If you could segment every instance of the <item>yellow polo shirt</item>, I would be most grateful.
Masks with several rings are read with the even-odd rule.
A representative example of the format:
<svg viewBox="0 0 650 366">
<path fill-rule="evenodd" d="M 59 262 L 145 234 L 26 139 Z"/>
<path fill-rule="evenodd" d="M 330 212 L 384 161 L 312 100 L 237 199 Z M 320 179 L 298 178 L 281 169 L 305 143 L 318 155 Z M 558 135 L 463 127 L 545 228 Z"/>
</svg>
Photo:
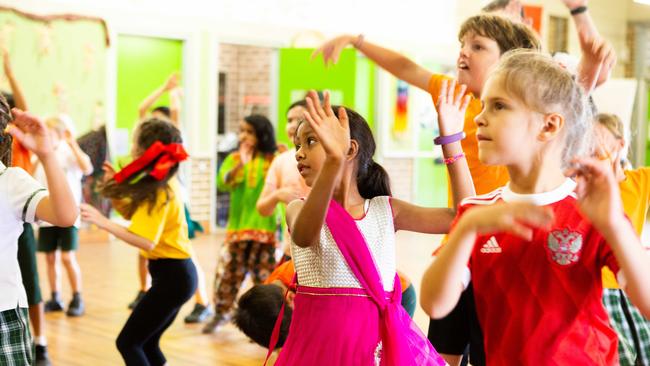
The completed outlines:
<svg viewBox="0 0 650 366">
<path fill-rule="evenodd" d="M 173 178 L 169 183 L 172 191 L 169 199 L 164 189 L 159 189 L 156 202 L 151 211 L 149 203 L 139 206 L 132 216 L 129 231 L 151 241 L 156 245 L 149 251 L 142 250 L 140 254 L 149 259 L 186 259 L 191 257 L 191 246 L 182 202 L 179 189 L 179 183 Z"/>
</svg>

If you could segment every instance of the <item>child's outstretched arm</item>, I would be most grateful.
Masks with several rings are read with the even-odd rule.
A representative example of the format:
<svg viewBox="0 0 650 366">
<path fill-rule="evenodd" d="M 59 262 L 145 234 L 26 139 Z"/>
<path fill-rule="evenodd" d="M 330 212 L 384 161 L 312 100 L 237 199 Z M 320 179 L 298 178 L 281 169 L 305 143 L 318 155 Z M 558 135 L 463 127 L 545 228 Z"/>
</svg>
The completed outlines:
<svg viewBox="0 0 650 366">
<path fill-rule="evenodd" d="M 13 96 L 16 108 L 25 111 L 29 109 L 21 87 L 15 77 L 11 66 L 9 52 L 5 49 L 3 49 L 3 60 L 5 76 L 7 77 Z"/>
<path fill-rule="evenodd" d="M 106 217 L 94 207 L 83 202 L 80 207 L 82 219 L 96 225 L 101 229 L 106 231 L 112 234 L 119 239 L 142 250 L 149 251 L 153 249 L 156 244 L 152 241 L 130 231 L 125 227 L 117 223 L 112 221 Z"/>
<path fill-rule="evenodd" d="M 148 111 L 151 107 L 161 95 L 173 89 L 178 86 L 178 74 L 173 72 L 168 78 L 162 86 L 155 90 L 148 96 L 146 97 L 140 105 L 138 110 L 140 121 L 146 117 Z"/>
<path fill-rule="evenodd" d="M 624 279 L 623 288 L 634 304 L 646 317 L 650 317 L 650 256 L 643 247 L 632 225 L 625 216 L 617 183 L 612 171 L 606 167 L 601 166 L 595 159 L 579 159 L 575 161 L 578 167 L 568 171 L 567 175 L 577 174 L 577 185 L 578 200 L 581 212 L 587 216 L 603 236 L 609 245 L 620 267 Z"/>
<path fill-rule="evenodd" d="M 442 144 L 443 154 L 449 175 L 454 204 L 454 208 L 428 208 L 416 206 L 400 200 L 392 199 L 394 222 L 396 230 L 406 230 L 419 232 L 440 234 L 447 233 L 456 214 L 456 209 L 463 199 L 475 195 L 475 191 L 470 171 L 465 159 L 460 139 L 451 142 Z M 438 123 L 441 136 L 447 137 L 462 133 L 464 124 L 465 113 L 471 97 L 465 94 L 466 86 L 462 84 L 458 89 L 455 80 L 450 81 L 444 80 L 442 84 L 440 94 L 436 106 L 438 113 Z"/>
<path fill-rule="evenodd" d="M 451 232 L 447 243 L 425 272 L 422 279 L 420 303 L 424 311 L 432 318 L 440 318 L 445 316 L 453 309 L 469 279 L 467 275 L 469 272 L 468 265 L 477 235 L 498 232 L 508 232 L 528 240 L 532 239 L 533 227 L 547 227 L 553 222 L 553 213 L 547 208 L 526 203 L 504 203 L 490 206 L 471 208 L 462 216 Z"/>
<path fill-rule="evenodd" d="M 582 51 L 582 55 L 578 71 L 578 79 L 585 90 L 589 93 L 596 87 L 604 83 L 609 77 L 611 71 L 616 63 L 616 54 L 610 44 L 604 41 L 598 31 L 587 9 L 588 0 L 562 0 L 569 11 L 585 9 L 577 14 L 572 15 L 573 20 L 577 30 L 580 44 Z"/>
<path fill-rule="evenodd" d="M 7 131 L 26 148 L 36 154 L 43 167 L 47 180 L 49 195 L 40 201 L 36 209 L 36 218 L 61 227 L 68 227 L 73 225 L 79 214 L 78 208 L 62 169 L 59 165 L 56 158 L 48 131 L 43 121 L 28 113 L 15 108 L 11 111 L 15 119 Z"/>
<path fill-rule="evenodd" d="M 331 62 L 333 64 L 337 63 L 341 52 L 346 46 L 351 45 L 353 46 L 382 68 L 396 77 L 406 82 L 423 90 L 427 91 L 432 74 L 433 73 L 417 64 L 410 59 L 394 51 L 382 47 L 366 41 L 362 35 L 356 36 L 346 35 L 342 35 L 326 42 L 313 52 L 312 59 L 316 57 L 319 53 L 322 53 L 326 65 Z"/>
<path fill-rule="evenodd" d="M 299 200 L 294 201 L 287 207 L 287 220 L 293 242 L 302 247 L 308 247 L 318 242 L 327 211 L 335 189 L 340 180 L 351 145 L 349 123 L 347 114 L 343 106 L 338 110 L 338 119 L 330 106 L 330 95 L 326 92 L 323 106 L 322 107 L 315 91 L 310 91 L 307 98 L 308 110 L 305 114 L 305 118 L 313 130 L 318 140 L 311 144 L 321 144 L 326 154 L 325 160 L 308 196 L 304 202 Z"/>
</svg>

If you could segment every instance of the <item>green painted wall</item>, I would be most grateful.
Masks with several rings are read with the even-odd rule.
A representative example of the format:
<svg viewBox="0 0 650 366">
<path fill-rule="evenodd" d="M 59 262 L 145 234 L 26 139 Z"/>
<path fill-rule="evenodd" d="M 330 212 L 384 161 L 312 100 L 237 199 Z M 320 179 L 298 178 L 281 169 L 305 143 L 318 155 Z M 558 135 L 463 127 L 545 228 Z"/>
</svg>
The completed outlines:
<svg viewBox="0 0 650 366">
<path fill-rule="evenodd" d="M 182 68 L 183 42 L 178 40 L 173 40 L 160 38 L 120 35 L 118 41 L 117 69 L 116 128 L 129 130 L 129 143 L 132 130 L 138 120 L 138 108 L 141 102 L 151 93 L 162 85 L 170 74 L 174 72 L 180 72 Z M 152 106 L 168 105 L 169 97 L 165 94 Z"/>
<path fill-rule="evenodd" d="M 359 57 L 356 50 L 348 49 L 343 51 L 337 64 L 326 68 L 321 56 L 312 61 L 311 56 L 313 49 L 288 48 L 279 50 L 279 58 L 277 136 L 278 140 L 284 143 L 289 143 L 285 131 L 287 109 L 291 103 L 303 97 L 306 92 L 311 89 L 323 90 L 327 88 L 332 94 L 332 103 L 345 105 L 354 109 L 366 118 L 372 127 L 374 120 L 374 110 L 375 66 L 364 58 Z"/>
<path fill-rule="evenodd" d="M 15 76 L 23 90 L 30 110 L 36 114 L 44 117 L 61 113 L 66 113 L 74 120 L 78 136 L 87 131 L 95 124 L 104 123 L 106 116 L 104 107 L 106 98 L 106 45 L 104 29 L 99 22 L 85 20 L 67 21 L 58 19 L 47 24 L 29 19 L 9 11 L 0 11 L 0 44 L 8 49 Z M 10 91 L 9 86 L 3 75 L 0 87 L 3 91 Z"/>
</svg>

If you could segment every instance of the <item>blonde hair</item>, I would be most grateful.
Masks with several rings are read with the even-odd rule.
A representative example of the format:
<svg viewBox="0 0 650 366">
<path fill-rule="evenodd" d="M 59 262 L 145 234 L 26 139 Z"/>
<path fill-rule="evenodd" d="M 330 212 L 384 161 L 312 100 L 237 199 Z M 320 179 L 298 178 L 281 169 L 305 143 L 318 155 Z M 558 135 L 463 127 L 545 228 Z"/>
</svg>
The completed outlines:
<svg viewBox="0 0 650 366">
<path fill-rule="evenodd" d="M 608 129 L 609 132 L 617 139 L 625 139 L 625 127 L 623 123 L 617 115 L 611 114 L 601 113 L 596 115 L 594 119 L 598 123 Z"/>
<path fill-rule="evenodd" d="M 519 99 L 530 109 L 543 114 L 558 113 L 564 117 L 564 146 L 562 154 L 562 160 L 563 166 L 567 166 L 574 157 L 584 154 L 587 147 L 591 146 L 592 132 L 591 114 L 584 91 L 578 84 L 570 73 L 553 60 L 550 56 L 537 51 L 520 49 L 508 52 L 501 59 L 498 65 L 492 73 L 490 77 L 502 77 L 505 89 L 510 95 Z"/>
</svg>

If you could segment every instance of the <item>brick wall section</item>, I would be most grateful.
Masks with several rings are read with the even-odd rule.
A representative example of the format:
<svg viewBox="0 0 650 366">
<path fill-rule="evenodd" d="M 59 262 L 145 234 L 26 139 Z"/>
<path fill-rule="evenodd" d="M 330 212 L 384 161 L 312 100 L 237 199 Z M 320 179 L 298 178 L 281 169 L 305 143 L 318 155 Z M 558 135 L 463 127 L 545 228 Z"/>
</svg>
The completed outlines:
<svg viewBox="0 0 650 366">
<path fill-rule="evenodd" d="M 412 191 L 413 183 L 413 159 L 408 158 L 404 159 L 392 158 L 386 158 L 380 164 L 385 168 L 389 175 L 391 180 L 391 189 L 394 197 L 403 200 L 410 202 L 413 201 L 414 196 Z"/>
<path fill-rule="evenodd" d="M 226 120 L 226 132 L 237 132 L 238 124 L 243 117 L 252 113 L 262 114 L 269 117 L 269 105 L 263 104 L 245 104 L 245 97 L 250 96 L 271 98 L 271 66 L 272 50 L 268 48 L 227 44 L 220 44 L 219 61 L 219 72 L 226 72 L 226 102 L 225 106 Z"/>
</svg>

